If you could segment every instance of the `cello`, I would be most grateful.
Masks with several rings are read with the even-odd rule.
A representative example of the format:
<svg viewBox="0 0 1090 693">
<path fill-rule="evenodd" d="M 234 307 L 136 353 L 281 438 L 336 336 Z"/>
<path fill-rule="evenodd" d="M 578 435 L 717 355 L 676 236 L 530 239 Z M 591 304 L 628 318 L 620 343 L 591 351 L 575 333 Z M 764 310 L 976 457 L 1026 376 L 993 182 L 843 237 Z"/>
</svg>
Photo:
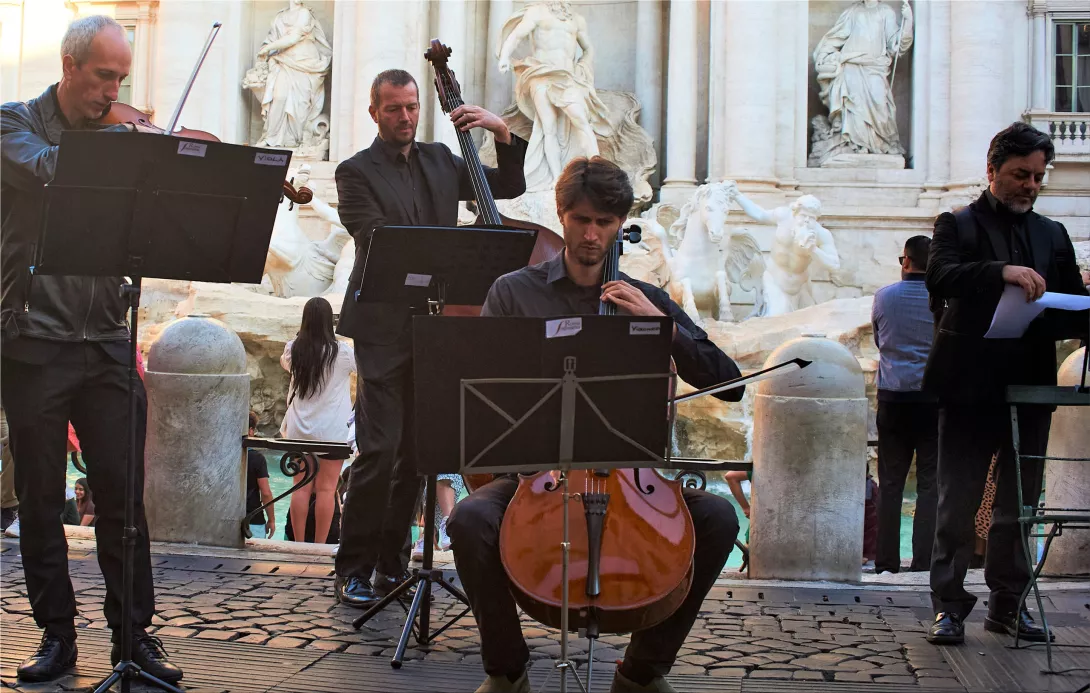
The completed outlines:
<svg viewBox="0 0 1090 693">
<path fill-rule="evenodd" d="M 484 226 L 519 228 L 537 231 L 535 245 L 528 265 L 533 265 L 550 259 L 563 250 L 564 244 L 563 238 L 552 229 L 530 221 L 513 219 L 500 213 L 496 204 L 475 144 L 470 133 L 459 129 L 457 135 L 460 149 L 471 179 L 478 211 L 477 225 Z M 434 38 L 424 56 L 433 65 L 437 95 L 443 112 L 449 114 L 464 103 L 461 96 L 460 87 L 448 65 L 451 49 Z M 469 306 L 447 305 L 442 314 L 449 316 L 480 316 L 481 306 Z M 490 474 L 462 475 L 470 492 L 491 481 L 494 477 Z"/>
<path fill-rule="evenodd" d="M 566 480 L 582 503 L 584 512 L 570 514 L 567 629 L 573 631 L 585 628 L 589 639 L 601 632 L 630 632 L 655 626 L 674 613 L 687 596 L 691 585 L 695 536 L 692 518 L 682 496 L 682 482 L 665 479 L 656 469 L 572 470 Z M 527 614 L 547 626 L 563 628 L 563 546 L 558 539 L 562 536 L 564 519 L 563 472 L 549 471 L 523 476 L 504 516 L 500 532 L 500 553 L 516 601 Z M 619 279 L 619 260 L 624 239 L 639 240 L 635 233 L 620 229 L 603 268 L 603 283 Z M 599 314 L 615 315 L 616 305 L 603 301 Z"/>
</svg>

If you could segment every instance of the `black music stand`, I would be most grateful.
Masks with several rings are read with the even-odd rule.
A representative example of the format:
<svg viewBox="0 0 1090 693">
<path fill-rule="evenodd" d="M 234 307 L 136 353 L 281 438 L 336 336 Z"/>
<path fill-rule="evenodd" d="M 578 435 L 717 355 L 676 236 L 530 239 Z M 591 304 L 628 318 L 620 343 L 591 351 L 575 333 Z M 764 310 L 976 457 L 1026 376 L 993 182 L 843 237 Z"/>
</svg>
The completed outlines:
<svg viewBox="0 0 1090 693">
<path fill-rule="evenodd" d="M 447 319 L 417 321 L 414 329 L 418 412 L 430 422 L 427 439 L 418 438 L 422 458 L 434 471 L 472 473 L 510 473 L 559 470 L 564 513 L 562 544 L 561 654 L 556 664 L 563 693 L 574 667 L 568 656 L 567 638 L 570 627 L 568 584 L 568 473 L 573 469 L 636 468 L 636 485 L 640 487 L 639 468 L 670 466 L 669 433 L 674 421 L 668 406 L 673 375 L 670 370 L 673 321 L 669 318 L 594 315 L 563 318 L 494 318 L 466 321 Z M 589 645 L 586 685 L 575 675 L 581 690 L 592 690 L 593 644 L 599 631 L 592 609 L 583 618 Z M 590 548 L 587 589 L 597 585 L 595 551 Z"/>
<path fill-rule="evenodd" d="M 427 319 L 414 321 L 414 327 L 435 320 L 446 305 L 482 305 L 494 280 L 500 276 L 527 265 L 536 240 L 537 231 L 491 227 L 466 227 L 389 226 L 373 229 L 362 279 L 355 295 L 357 302 L 393 304 L 395 310 L 412 309 Z M 444 577 L 444 571 L 433 569 L 434 516 L 436 475 L 429 471 L 425 478 L 424 553 L 422 567 L 354 621 L 356 630 L 382 610 L 416 585 L 417 590 L 407 611 L 406 621 L 391 661 L 392 668 L 399 669 L 417 617 L 416 631 L 417 643 L 425 644 L 470 611 L 467 597 Z M 433 633 L 430 629 L 431 587 L 433 582 L 467 605 L 463 612 Z M 415 421 L 428 421 L 419 417 L 419 407 Z M 416 435 L 411 430 L 402 435 Z"/>
<path fill-rule="evenodd" d="M 130 334 L 128 449 L 125 488 L 125 524 L 123 532 L 123 597 L 120 662 L 94 692 L 105 692 L 120 679 L 122 693 L 129 693 L 132 679 L 142 679 L 172 693 L 182 690 L 148 674 L 132 661 L 133 548 L 137 534 L 134 515 L 136 455 L 138 311 L 142 276 L 214 282 L 259 283 L 291 153 L 153 134 L 65 131 L 62 136 L 54 179 L 45 186 L 42 225 L 30 275 L 72 275 L 131 278 L 119 288 L 129 308 Z"/>
</svg>

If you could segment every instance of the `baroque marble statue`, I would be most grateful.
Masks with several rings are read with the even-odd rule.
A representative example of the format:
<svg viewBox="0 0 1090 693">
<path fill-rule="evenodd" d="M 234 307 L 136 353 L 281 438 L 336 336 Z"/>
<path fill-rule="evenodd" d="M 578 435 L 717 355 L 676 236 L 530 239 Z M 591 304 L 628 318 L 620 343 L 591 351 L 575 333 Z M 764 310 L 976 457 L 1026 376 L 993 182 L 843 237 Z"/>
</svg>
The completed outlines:
<svg viewBox="0 0 1090 693">
<path fill-rule="evenodd" d="M 700 186 L 682 208 L 676 220 L 664 231 L 654 207 L 635 222 L 643 228 L 646 241 L 643 251 L 663 255 L 666 272 L 657 267 L 650 267 L 651 273 L 697 324 L 704 324 L 705 316 L 724 322 L 734 322 L 730 298 L 733 284 L 747 290 L 754 289 L 760 295 L 760 282 L 765 267 L 759 244 L 753 236 L 740 229 L 727 230 L 726 221 L 732 199 L 733 183 L 714 183 Z M 751 279 L 755 286 L 746 286 Z"/>
<path fill-rule="evenodd" d="M 593 48 L 589 38 L 585 19 L 573 11 L 569 2 L 548 0 L 531 3 L 511 16 L 502 29 L 498 56 L 500 73 L 514 72 L 516 76 L 515 97 L 520 112 L 534 124 L 526 156 L 525 171 L 527 190 L 531 192 L 551 189 L 568 161 L 579 156 L 599 155 L 597 136 L 610 133 L 606 106 L 599 98 L 593 84 Z M 527 38 L 530 44 L 530 54 L 519 60 L 512 59 L 514 53 Z"/>
<path fill-rule="evenodd" d="M 350 235 L 341 224 L 337 212 L 316 195 L 307 205 L 292 204 L 287 198 L 281 202 L 275 221 L 265 265 L 266 285 L 273 295 L 283 298 L 299 296 L 311 297 L 331 293 L 338 274 L 344 274 L 344 262 L 345 248 L 353 248 Z M 303 206 L 311 208 L 319 218 L 331 225 L 329 233 L 320 241 L 311 240 L 300 225 L 299 214 Z M 296 186 L 305 186 L 309 180 L 310 166 L 305 164 L 292 174 Z M 351 253 L 348 253 L 348 270 L 351 265 Z"/>
<path fill-rule="evenodd" d="M 329 120 L 325 113 L 325 81 L 331 67 L 332 49 L 320 24 L 310 9 L 300 0 L 289 0 L 289 6 L 277 14 L 266 38 L 257 54 L 259 62 L 247 72 L 242 87 L 251 89 L 260 101 L 264 124 L 262 134 L 256 146 L 293 149 L 297 157 L 321 160 L 327 156 L 329 145 Z"/>
<path fill-rule="evenodd" d="M 776 226 L 771 245 L 770 262 L 766 262 L 762 282 L 762 294 L 755 308 L 755 314 L 761 316 L 781 315 L 815 304 L 811 286 L 811 266 L 815 260 L 829 271 L 840 269 L 840 259 L 831 233 L 817 222 L 821 209 L 820 201 L 812 195 L 803 195 L 789 205 L 766 210 L 758 206 L 741 193 L 733 181 L 726 181 L 727 195 L 751 218 L 758 223 Z"/>
<path fill-rule="evenodd" d="M 903 153 L 896 121 L 896 110 L 891 83 L 891 68 L 897 58 L 911 47 L 913 40 L 913 14 L 907 0 L 902 0 L 900 16 L 889 6 L 876 0 L 860 0 L 843 12 L 835 24 L 820 40 L 812 54 L 821 98 L 829 113 L 815 120 L 810 165 L 843 165 L 847 162 L 862 166 L 887 164 L 869 163 L 858 155 L 884 155 L 901 158 L 898 167 L 903 167 Z"/>
</svg>

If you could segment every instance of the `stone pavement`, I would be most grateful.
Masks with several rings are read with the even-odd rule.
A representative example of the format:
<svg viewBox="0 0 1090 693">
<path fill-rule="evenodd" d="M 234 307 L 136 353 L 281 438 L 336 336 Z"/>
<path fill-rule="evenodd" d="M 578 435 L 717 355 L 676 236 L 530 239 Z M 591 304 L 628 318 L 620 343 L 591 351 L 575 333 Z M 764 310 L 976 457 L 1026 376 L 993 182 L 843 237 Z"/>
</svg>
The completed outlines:
<svg viewBox="0 0 1090 693">
<path fill-rule="evenodd" d="M 679 679 L 703 678 L 707 690 L 749 689 L 764 680 L 790 691 L 805 683 L 901 684 L 920 690 L 1004 690 L 974 684 L 973 660 L 950 656 L 956 648 L 935 648 L 923 640 L 930 612 L 926 590 L 910 586 L 755 585 L 727 573 L 710 595 L 672 673 Z M 157 598 L 154 632 L 168 641 L 246 644 L 268 654 L 271 662 L 294 650 L 316 662 L 329 652 L 385 662 L 391 656 L 404 622 L 404 611 L 391 606 L 357 632 L 350 623 L 360 612 L 336 603 L 332 597 L 332 563 L 328 556 L 300 556 L 247 551 L 201 550 L 205 555 L 184 555 L 194 549 L 157 544 L 153 558 Z M 461 665 L 457 670 L 481 673 L 479 642 L 472 615 L 466 615 L 424 648 L 411 641 L 404 660 Z M 70 569 L 80 611 L 77 626 L 89 633 L 105 629 L 101 609 L 104 593 L 92 542 L 70 539 Z M 1055 585 L 1049 592 L 1050 623 L 1060 628 L 1061 641 L 1075 639 L 1090 645 L 1090 590 L 1073 585 Z M 0 559 L 2 624 L 33 627 L 16 541 L 4 539 Z M 546 670 L 559 654 L 559 634 L 524 617 L 524 630 L 535 666 Z M 607 684 L 614 663 L 623 656 L 628 636 L 603 635 L 593 650 Z M 462 606 L 441 593 L 433 609 L 433 627 L 459 614 Z M 1090 681 L 1090 674 L 1047 678 L 1048 690 L 1075 690 Z M 86 676 L 71 676 L 53 686 L 25 687 L 21 690 L 70 690 L 95 683 Z M 994 658 L 1030 657 L 1029 652 L 1012 652 L 995 638 L 982 644 Z M 5 656 L 1 679 L 5 686 L 15 686 L 13 661 Z M 587 640 L 571 640 L 573 660 L 586 662 Z M 985 639 L 993 637 L 971 621 L 971 632 Z M 1090 667 L 1089 654 L 1074 660 Z"/>
</svg>

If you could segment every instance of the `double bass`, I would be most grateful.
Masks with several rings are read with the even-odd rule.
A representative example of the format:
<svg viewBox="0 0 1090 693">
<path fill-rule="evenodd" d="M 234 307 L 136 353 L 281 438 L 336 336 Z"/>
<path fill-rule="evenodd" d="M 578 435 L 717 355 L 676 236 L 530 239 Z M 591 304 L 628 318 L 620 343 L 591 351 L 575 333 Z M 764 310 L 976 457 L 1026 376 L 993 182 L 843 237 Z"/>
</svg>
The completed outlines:
<svg viewBox="0 0 1090 693">
<path fill-rule="evenodd" d="M 563 238 L 553 230 L 530 221 L 513 219 L 500 214 L 495 201 L 475 144 L 469 131 L 456 130 L 459 146 L 470 176 L 478 212 L 477 224 L 481 226 L 495 226 L 535 230 L 537 234 L 533 251 L 528 264 L 533 265 L 550 259 L 563 250 L 564 245 Z M 434 67 L 437 95 L 443 112 L 449 114 L 464 103 L 461 96 L 460 87 L 448 65 L 451 49 L 434 38 L 424 56 Z M 442 314 L 449 316 L 480 316 L 481 306 L 467 306 L 447 305 Z M 463 475 L 470 492 L 494 479 L 492 474 Z"/>
<path fill-rule="evenodd" d="M 568 486 L 582 502 L 582 514 L 577 503 L 569 517 L 568 630 L 586 629 L 588 637 L 596 637 L 599 632 L 630 632 L 651 627 L 670 617 L 687 597 L 691 585 L 695 535 L 692 518 L 682 496 L 682 482 L 666 479 L 656 469 L 575 470 L 568 473 Z M 563 628 L 562 543 L 564 515 L 562 472 L 550 471 L 523 476 L 504 516 L 500 533 L 500 553 L 516 601 L 529 616 L 551 627 Z M 639 240 L 635 233 L 621 228 L 604 264 L 603 283 L 619 279 L 619 262 L 623 240 Z M 615 315 L 616 305 L 603 301 L 599 314 Z"/>
</svg>

